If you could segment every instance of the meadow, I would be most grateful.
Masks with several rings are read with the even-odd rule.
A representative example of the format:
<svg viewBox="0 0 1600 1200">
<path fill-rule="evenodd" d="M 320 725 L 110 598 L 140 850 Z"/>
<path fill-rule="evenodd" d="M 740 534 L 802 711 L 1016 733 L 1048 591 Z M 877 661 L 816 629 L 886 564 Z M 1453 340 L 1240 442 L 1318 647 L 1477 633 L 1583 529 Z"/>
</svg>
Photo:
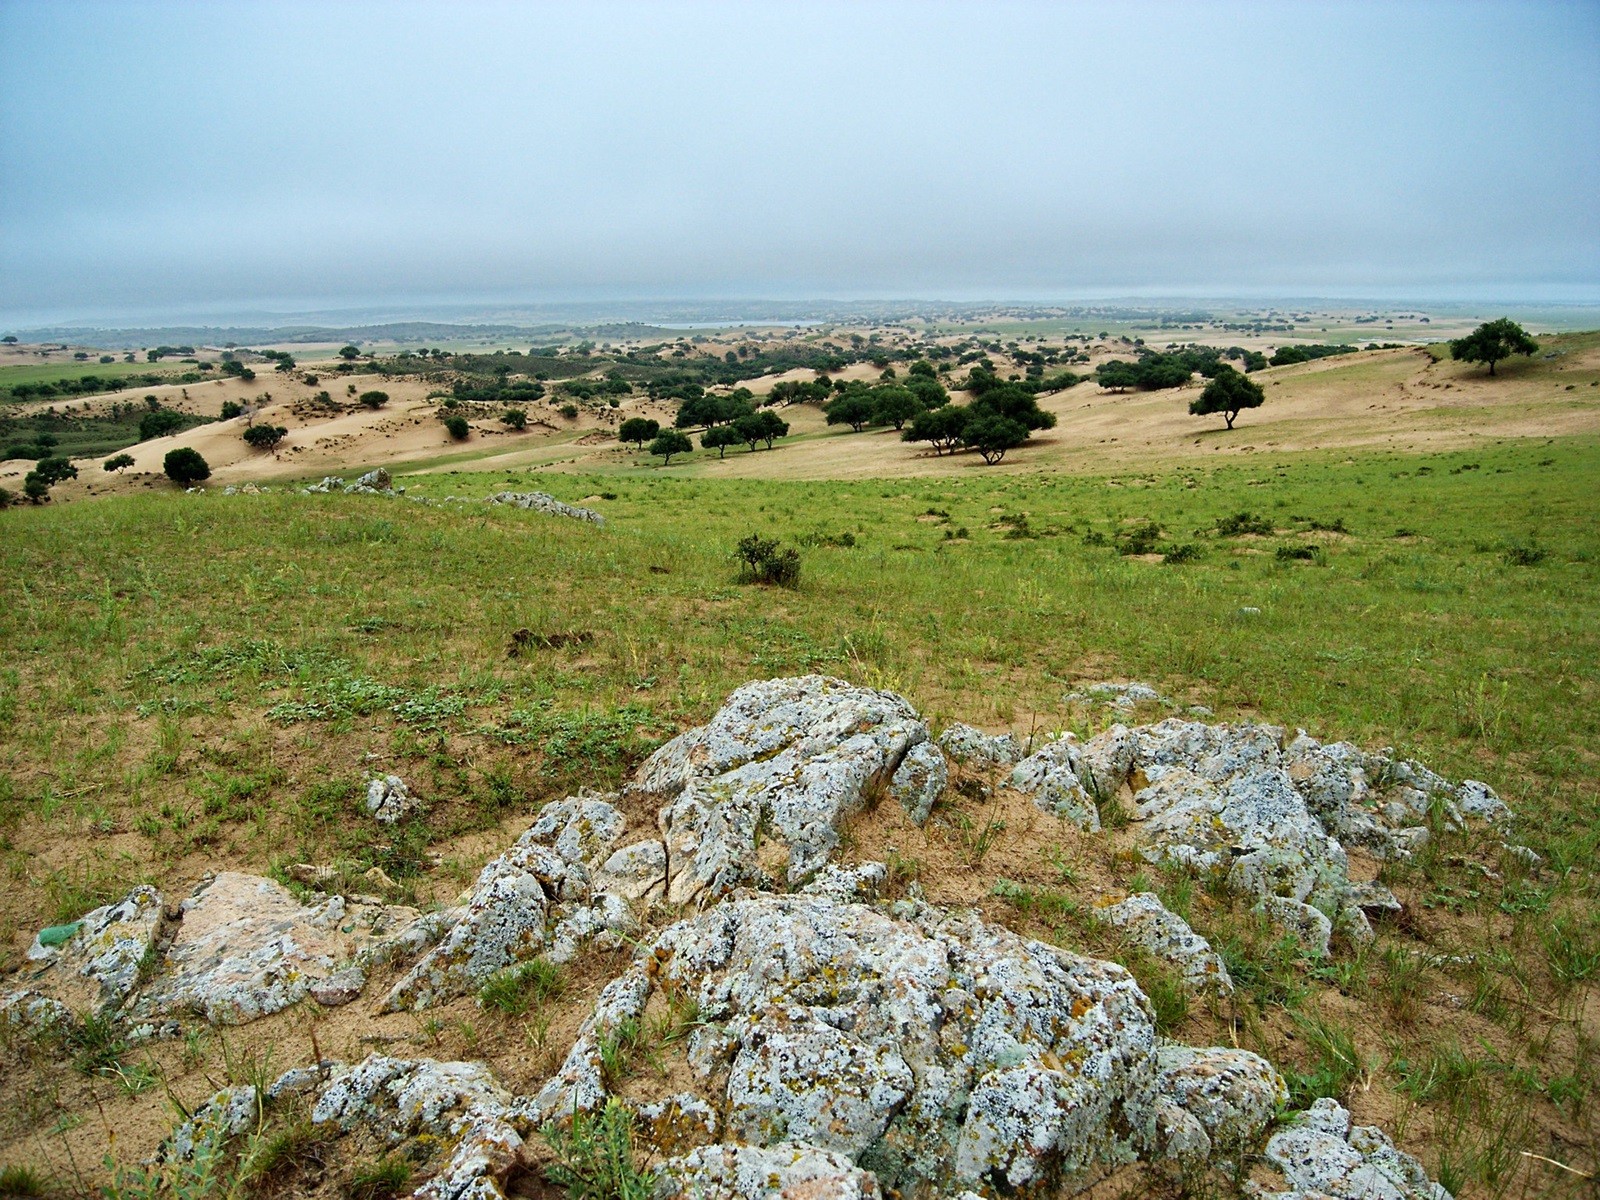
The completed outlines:
<svg viewBox="0 0 1600 1200">
<path fill-rule="evenodd" d="M 1255 719 L 1409 754 L 1450 777 L 1485 779 L 1525 818 L 1519 836 L 1544 859 L 1532 870 L 1491 843 L 1442 834 L 1417 861 L 1383 868 L 1408 908 L 1370 947 L 1318 965 L 1297 958 L 1229 902 L 1079 838 L 1046 850 L 1013 835 L 981 805 L 958 795 L 937 822 L 950 861 L 924 877 L 931 897 L 967 901 L 1041 936 L 1104 951 L 1078 914 L 1073 882 L 1153 887 L 1230 953 L 1245 999 L 1227 1014 L 1177 1001 L 1151 963 L 1136 968 L 1173 1031 L 1260 1046 L 1292 1070 L 1296 1096 L 1341 1095 L 1361 1119 L 1378 1119 L 1460 1196 L 1576 1195 L 1595 1165 L 1600 933 L 1600 727 L 1600 528 L 1594 506 L 1600 438 L 1503 439 L 1463 453 L 1281 453 L 1107 474 L 966 473 L 940 478 L 821 482 L 703 478 L 654 469 L 603 474 L 433 473 L 396 479 L 426 497 L 539 489 L 605 513 L 606 529 L 506 508 L 370 497 L 153 493 L 5 512 L 0 682 L 0 970 L 16 968 L 34 931 L 149 881 L 173 890 L 225 865 L 282 874 L 291 862 L 335 863 L 350 876 L 381 866 L 403 900 L 444 901 L 545 802 L 584 785 L 613 787 L 656 743 L 710 716 L 728 690 L 753 678 L 821 671 L 904 693 L 937 728 L 954 719 L 1030 735 L 1110 721 L 1065 699 L 1086 681 L 1137 679 L 1226 719 Z M 43 1104 L 44 1074 L 16 1071 L 6 1089 L 0 1164 L 51 1138 L 62 1108 L 128 1103 L 114 1078 L 89 1077 Z M 381 845 L 354 819 L 362 782 L 374 770 L 401 774 L 432 802 L 428 816 Z M 798 589 L 741 584 L 732 550 L 754 532 L 801 553 Z M 914 876 L 940 849 L 896 839 L 896 871 Z M 474 1054 L 518 1052 L 475 1027 Z M 196 1070 L 169 1057 L 155 1065 L 178 1080 Z M 884 855 L 864 829 L 856 853 Z"/>
</svg>

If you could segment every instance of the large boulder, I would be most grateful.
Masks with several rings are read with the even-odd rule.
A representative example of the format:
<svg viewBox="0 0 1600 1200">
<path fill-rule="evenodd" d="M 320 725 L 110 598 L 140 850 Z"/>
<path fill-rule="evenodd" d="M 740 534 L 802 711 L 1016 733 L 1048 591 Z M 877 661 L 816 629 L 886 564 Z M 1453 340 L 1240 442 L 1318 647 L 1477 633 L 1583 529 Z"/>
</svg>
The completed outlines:
<svg viewBox="0 0 1600 1200">
<path fill-rule="evenodd" d="M 704 1105 L 725 1117 L 724 1142 L 690 1154 L 691 1164 L 714 1163 L 720 1180 L 744 1146 L 795 1154 L 799 1147 L 838 1156 L 826 1173 L 837 1177 L 847 1162 L 896 1189 L 971 1187 L 992 1194 L 1091 1174 L 1105 1163 L 1127 1160 L 1156 1145 L 1161 1071 L 1151 1009 L 1124 969 L 1031 941 L 968 914 L 952 914 L 905 901 L 891 909 L 812 895 L 745 894 L 670 927 L 606 988 L 555 1077 L 524 1108 L 534 1122 L 601 1107 L 610 1093 L 602 1063 L 608 1046 L 658 998 L 693 1001 L 698 1020 L 681 1053 Z M 1236 1130 L 1208 1109 L 1220 1143 L 1236 1147 L 1257 1128 L 1258 1108 L 1242 1102 Z M 1181 1112 L 1189 1094 L 1175 1087 L 1166 1101 Z"/>
<path fill-rule="evenodd" d="M 406 936 L 420 921 L 414 908 L 355 902 L 338 895 L 314 905 L 304 905 L 283 886 L 268 878 L 226 871 L 202 882 L 182 905 L 181 922 L 147 986 L 131 1009 L 141 1017 L 195 1013 L 216 1024 L 241 1024 L 278 1011 L 308 996 L 315 986 Z"/>
<path fill-rule="evenodd" d="M 627 790 L 631 796 L 662 805 L 659 820 L 669 866 L 665 897 L 670 903 L 709 902 L 743 884 L 768 885 L 775 872 L 790 884 L 801 883 L 824 865 L 838 844 L 840 822 L 888 787 L 910 749 L 928 740 L 928 730 L 909 703 L 896 694 L 862 688 L 826 676 L 810 676 L 756 682 L 735 690 L 710 722 L 676 737 L 658 749 L 641 768 Z"/>
</svg>

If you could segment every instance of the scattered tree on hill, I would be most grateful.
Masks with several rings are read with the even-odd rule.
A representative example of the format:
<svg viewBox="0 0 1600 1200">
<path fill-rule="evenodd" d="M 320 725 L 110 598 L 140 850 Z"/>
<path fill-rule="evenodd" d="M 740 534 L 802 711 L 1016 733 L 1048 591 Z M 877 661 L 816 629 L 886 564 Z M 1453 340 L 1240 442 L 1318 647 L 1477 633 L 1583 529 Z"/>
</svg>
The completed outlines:
<svg viewBox="0 0 1600 1200">
<path fill-rule="evenodd" d="M 262 424 L 249 426 L 243 433 L 244 440 L 252 447 L 258 449 L 271 450 L 276 448 L 286 435 L 288 431 L 286 427 Z"/>
<path fill-rule="evenodd" d="M 527 422 L 527 414 L 525 409 L 515 408 L 506 411 L 500 418 L 502 422 L 511 428 L 519 431 L 525 429 Z"/>
<path fill-rule="evenodd" d="M 726 396 L 706 394 L 685 400 L 681 406 L 674 422 L 675 428 L 682 429 L 697 426 L 710 427 L 719 424 L 725 424 L 754 411 L 753 394 L 748 389 L 738 388 Z"/>
<path fill-rule="evenodd" d="M 134 457 L 126 453 L 121 453 L 108 458 L 103 464 L 103 469 L 109 473 L 119 472 L 135 464 Z"/>
<path fill-rule="evenodd" d="M 1494 376 L 1496 363 L 1514 354 L 1530 356 L 1538 350 L 1538 344 L 1521 326 L 1506 317 L 1481 325 L 1467 336 L 1450 342 L 1451 357 L 1456 360 L 1487 363 L 1490 375 Z"/>
<path fill-rule="evenodd" d="M 1221 412 L 1225 417 L 1227 428 L 1232 429 L 1234 421 L 1241 410 L 1261 406 L 1265 398 L 1264 390 L 1254 381 L 1230 367 L 1224 367 L 1207 385 L 1200 395 L 1190 402 L 1189 411 L 1192 415 L 1206 415 Z"/>
<path fill-rule="evenodd" d="M 634 417 L 623 421 L 618 431 L 618 440 L 624 443 L 635 442 L 641 450 L 645 443 L 655 438 L 660 433 L 660 424 L 653 419 Z"/>
<path fill-rule="evenodd" d="M 469 424 L 465 417 L 458 415 L 450 415 L 444 419 L 445 428 L 453 440 L 461 441 L 468 438 L 470 430 Z"/>
<path fill-rule="evenodd" d="M 189 447 L 180 447 L 170 451 L 164 456 L 163 469 L 166 475 L 175 483 L 183 487 L 191 486 L 210 477 L 210 469 L 205 459 L 195 450 Z"/>
<path fill-rule="evenodd" d="M 37 471 L 31 471 L 25 476 L 23 484 L 23 495 L 30 502 L 36 505 L 44 503 L 48 500 L 48 494 L 51 485 L 40 476 Z"/>
<path fill-rule="evenodd" d="M 676 430 L 664 430 L 651 442 L 648 449 L 649 454 L 663 457 L 663 466 L 670 464 L 670 458 L 676 454 L 692 453 L 693 447 L 687 436 Z"/>
<path fill-rule="evenodd" d="M 735 419 L 732 426 L 753 452 L 757 442 L 764 442 L 770 451 L 775 440 L 788 434 L 790 426 L 769 409 Z"/>
<path fill-rule="evenodd" d="M 363 391 L 358 398 L 359 402 L 366 407 L 376 411 L 388 402 L 389 398 L 387 393 L 379 390 Z"/>
<path fill-rule="evenodd" d="M 18 344 L 18 338 L 14 335 L 7 335 L 2 339 L 0 339 L 4 344 L 13 345 Z"/>
<path fill-rule="evenodd" d="M 963 434 L 963 443 L 979 451 L 987 464 L 992 465 L 1002 460 L 1007 450 L 1021 445 L 1028 440 L 1029 430 L 1019 422 L 1003 416 L 986 413 L 976 416 L 968 422 Z"/>
<path fill-rule="evenodd" d="M 230 400 L 222 402 L 219 420 L 228 420 L 236 418 L 244 414 L 244 407 L 235 401 Z"/>
<path fill-rule="evenodd" d="M 144 414 L 139 421 L 139 441 L 145 441 L 175 433 L 185 426 L 185 417 L 177 411 L 157 406 Z"/>
<path fill-rule="evenodd" d="M 39 460 L 33 472 L 50 485 L 78 476 L 77 470 L 66 457 L 47 457 Z"/>
<path fill-rule="evenodd" d="M 360 351 L 355 345 L 345 345 L 338 352 L 339 356 L 346 361 L 352 361 L 356 359 L 360 356 Z"/>
<path fill-rule="evenodd" d="M 909 388 L 895 385 L 877 387 L 871 392 L 873 424 L 891 425 L 898 431 L 902 430 L 905 424 L 924 408 L 922 401 Z"/>
<path fill-rule="evenodd" d="M 874 405 L 866 389 L 851 389 L 829 404 L 826 410 L 826 421 L 828 425 L 849 424 L 855 432 L 861 432 L 874 422 Z"/>
<path fill-rule="evenodd" d="M 744 443 L 745 439 L 734 425 L 712 425 L 701 436 L 701 446 L 706 449 L 718 449 L 719 459 L 724 458 L 727 447 Z"/>
<path fill-rule="evenodd" d="M 938 456 L 952 452 L 961 445 L 969 415 L 967 409 L 953 404 L 947 404 L 937 409 L 918 414 L 901 434 L 902 439 L 909 442 L 924 441 L 931 442 Z"/>
</svg>

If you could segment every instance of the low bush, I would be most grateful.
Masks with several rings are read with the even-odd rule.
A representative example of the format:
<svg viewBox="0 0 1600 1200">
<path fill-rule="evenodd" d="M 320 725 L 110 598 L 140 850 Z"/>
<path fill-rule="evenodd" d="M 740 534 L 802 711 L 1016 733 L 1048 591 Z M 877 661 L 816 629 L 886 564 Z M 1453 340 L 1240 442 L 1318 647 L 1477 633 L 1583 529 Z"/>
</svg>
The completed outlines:
<svg viewBox="0 0 1600 1200">
<path fill-rule="evenodd" d="M 752 533 L 738 542 L 735 553 L 741 564 L 741 581 L 759 583 L 795 589 L 798 585 L 801 564 L 798 552 L 793 549 L 781 550 L 778 539 L 766 539 Z"/>
</svg>

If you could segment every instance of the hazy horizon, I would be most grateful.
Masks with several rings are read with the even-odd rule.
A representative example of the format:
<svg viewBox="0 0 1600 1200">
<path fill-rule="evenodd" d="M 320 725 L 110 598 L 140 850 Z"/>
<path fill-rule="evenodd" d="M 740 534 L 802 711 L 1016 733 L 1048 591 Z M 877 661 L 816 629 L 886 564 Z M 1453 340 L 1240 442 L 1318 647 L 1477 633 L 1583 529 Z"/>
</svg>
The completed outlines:
<svg viewBox="0 0 1600 1200">
<path fill-rule="evenodd" d="M 0 325 L 209 323 L 248 314 L 707 302 L 896 301 L 1035 303 L 1210 300 L 1588 305 L 1600 302 L 1600 12 L 1596 3 L 1214 4 L 556 4 L 0 3 Z"/>
</svg>

